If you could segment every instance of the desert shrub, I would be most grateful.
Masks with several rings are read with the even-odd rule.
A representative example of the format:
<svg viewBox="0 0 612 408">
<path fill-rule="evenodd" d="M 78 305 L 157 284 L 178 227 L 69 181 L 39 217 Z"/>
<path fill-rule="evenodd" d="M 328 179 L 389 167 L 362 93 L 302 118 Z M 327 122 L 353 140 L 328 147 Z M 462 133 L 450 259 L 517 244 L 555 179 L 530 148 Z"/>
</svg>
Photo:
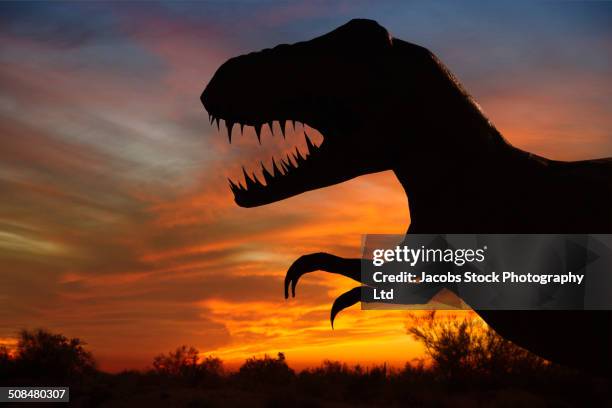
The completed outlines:
<svg viewBox="0 0 612 408">
<path fill-rule="evenodd" d="M 254 357 L 248 358 L 235 375 L 235 378 L 241 385 L 249 387 L 256 385 L 271 385 L 269 386 L 286 385 L 292 383 L 295 377 L 295 373 L 287 364 L 284 353 L 278 353 L 277 358 L 273 358 L 267 355 L 262 358 L 258 358 Z"/>
<path fill-rule="evenodd" d="M 418 395 L 422 395 L 425 390 L 435 392 L 439 390 L 438 383 L 431 369 L 425 366 L 423 359 L 415 359 L 411 362 L 407 362 L 403 368 L 392 371 L 388 381 L 388 392 L 395 401 L 400 401 L 402 406 L 422 406 L 422 398 L 417 398 Z"/>
<path fill-rule="evenodd" d="M 351 381 L 351 371 L 347 364 L 336 361 L 325 360 L 321 365 L 317 367 L 304 369 L 298 375 L 298 381 L 300 389 L 304 390 L 307 394 L 319 397 L 338 400 L 345 399 L 349 385 Z"/>
<path fill-rule="evenodd" d="M 374 366 L 369 368 L 358 365 L 350 367 L 345 363 L 335 361 L 325 360 L 320 366 L 302 370 L 297 376 L 299 389 L 310 395 L 336 400 L 361 401 L 371 401 L 381 394 L 387 386 L 390 373 L 386 365 Z"/>
<path fill-rule="evenodd" d="M 207 356 L 202 359 L 199 356 L 199 352 L 196 348 L 183 345 L 179 347 L 174 351 L 167 354 L 162 353 L 155 357 L 153 361 L 153 372 L 159 375 L 173 378 L 181 380 L 186 380 L 199 385 L 215 385 L 219 383 L 224 373 L 223 361 L 213 356 Z"/>
<path fill-rule="evenodd" d="M 385 394 L 388 382 L 388 376 L 389 372 L 387 366 L 383 365 L 376 365 L 369 367 L 364 367 L 360 365 L 355 365 L 351 371 L 351 380 L 347 389 L 347 393 L 353 401 L 375 401 L 382 402 L 382 397 Z"/>
<path fill-rule="evenodd" d="M 474 314 L 459 319 L 456 315 L 442 316 L 437 316 L 435 310 L 422 315 L 411 315 L 412 324 L 408 329 L 409 334 L 415 339 L 423 344 L 426 352 L 433 362 L 432 368 L 436 374 L 447 379 L 454 379 L 473 377 L 488 378 L 513 376 L 517 378 L 523 374 L 532 374 L 546 370 L 549 366 L 547 361 L 517 346 L 499 335 L 484 322 Z"/>
</svg>

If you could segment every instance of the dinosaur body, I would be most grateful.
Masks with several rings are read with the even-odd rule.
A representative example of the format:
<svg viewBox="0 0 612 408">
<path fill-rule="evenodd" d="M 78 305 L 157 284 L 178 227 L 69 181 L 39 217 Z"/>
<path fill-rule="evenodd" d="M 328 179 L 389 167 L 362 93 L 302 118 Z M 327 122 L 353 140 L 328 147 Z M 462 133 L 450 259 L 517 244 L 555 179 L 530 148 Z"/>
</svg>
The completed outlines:
<svg viewBox="0 0 612 408">
<path fill-rule="evenodd" d="M 217 72 L 202 95 L 202 102 L 212 117 L 224 119 L 231 134 L 233 123 L 252 125 L 257 129 L 271 121 L 299 120 L 317 129 L 324 135 L 324 141 L 318 148 L 309 144 L 310 156 L 297 162 L 297 166 L 284 165 L 284 175 L 277 169 L 265 176 L 267 185 L 246 178 L 246 188 L 238 183 L 231 183 L 237 204 L 247 207 L 262 205 L 378 171 L 392 170 L 406 191 L 412 220 L 407 233 L 612 233 L 612 158 L 567 162 L 550 160 L 515 148 L 505 140 L 455 78 L 433 54 L 424 48 L 391 37 L 383 27 L 370 20 L 354 20 L 330 33 L 307 42 L 281 46 L 228 60 Z M 609 371 L 612 351 L 612 314 L 608 312 L 564 311 L 476 311 L 502 336 L 552 361 L 600 372 Z M 322 253 L 301 256 L 289 269 L 285 283 L 286 297 L 291 284 L 294 293 L 299 276 L 320 269 L 359 280 L 360 259 L 345 259 Z M 359 301 L 359 292 L 358 287 L 338 298 L 332 309 L 332 320 L 339 311 Z"/>
</svg>

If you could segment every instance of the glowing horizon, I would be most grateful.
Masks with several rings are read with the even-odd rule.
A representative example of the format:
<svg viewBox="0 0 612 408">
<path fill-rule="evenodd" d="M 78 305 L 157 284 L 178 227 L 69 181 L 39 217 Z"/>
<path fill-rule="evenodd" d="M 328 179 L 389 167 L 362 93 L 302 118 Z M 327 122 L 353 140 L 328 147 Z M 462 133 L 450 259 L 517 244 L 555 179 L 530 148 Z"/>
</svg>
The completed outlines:
<svg viewBox="0 0 612 408">
<path fill-rule="evenodd" d="M 497 4 L 440 2 L 331 5 L 307 2 L 269 3 L 234 2 L 231 6 L 214 3 L 4 3 L 0 4 L 0 189 L 0 259 L 5 267 L 0 276 L 0 340 L 9 341 L 19 329 L 41 327 L 86 341 L 103 368 L 112 371 L 150 366 L 153 356 L 186 343 L 233 364 L 251 355 L 286 353 L 289 363 L 297 367 L 319 364 L 324 359 L 399 365 L 421 355 L 421 348 L 405 334 L 406 312 L 349 310 L 339 315 L 333 332 L 329 325 L 329 310 L 335 297 L 356 285 L 348 280 L 318 272 L 302 279 L 296 300 L 284 301 L 282 281 L 289 265 L 302 254 L 324 251 L 343 256 L 358 256 L 362 233 L 404 234 L 409 224 L 407 198 L 391 172 L 370 175 L 263 207 L 249 209 L 237 208 L 227 185 L 227 174 L 235 175 L 236 165 L 261 153 L 253 137 L 230 147 L 225 134 L 210 126 L 198 97 L 218 66 L 232 56 L 280 44 L 310 39 L 334 28 L 359 15 L 377 20 L 396 37 L 428 47 L 454 72 L 504 136 L 515 146 L 555 159 L 572 160 L 611 156 L 610 29 L 604 16 L 611 14 L 612 4 L 562 2 Z M 271 142 L 261 149 L 284 148 Z"/>
</svg>

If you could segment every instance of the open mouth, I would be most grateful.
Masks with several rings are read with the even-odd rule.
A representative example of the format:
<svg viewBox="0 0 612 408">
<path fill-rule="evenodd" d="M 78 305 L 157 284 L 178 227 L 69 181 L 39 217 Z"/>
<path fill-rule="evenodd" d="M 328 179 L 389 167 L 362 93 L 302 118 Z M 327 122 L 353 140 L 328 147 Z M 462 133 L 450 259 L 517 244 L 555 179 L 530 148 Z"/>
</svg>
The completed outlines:
<svg viewBox="0 0 612 408">
<path fill-rule="evenodd" d="M 308 190 L 311 183 L 320 169 L 321 163 L 325 162 L 326 151 L 323 135 L 313 128 L 297 120 L 280 120 L 249 124 L 243 123 L 227 118 L 223 118 L 210 114 L 210 123 L 216 125 L 220 132 L 227 131 L 227 137 L 230 144 L 237 138 L 243 135 L 254 135 L 261 150 L 259 157 L 265 156 L 265 159 L 255 161 L 256 165 L 242 165 L 242 175 L 229 178 L 229 185 L 236 203 L 243 207 L 252 207 L 266 204 L 281 200 Z M 280 144 L 269 142 L 274 138 L 281 136 L 285 146 L 281 150 L 276 146 L 267 146 L 267 144 Z M 269 154 L 273 147 L 277 148 L 275 153 Z"/>
</svg>

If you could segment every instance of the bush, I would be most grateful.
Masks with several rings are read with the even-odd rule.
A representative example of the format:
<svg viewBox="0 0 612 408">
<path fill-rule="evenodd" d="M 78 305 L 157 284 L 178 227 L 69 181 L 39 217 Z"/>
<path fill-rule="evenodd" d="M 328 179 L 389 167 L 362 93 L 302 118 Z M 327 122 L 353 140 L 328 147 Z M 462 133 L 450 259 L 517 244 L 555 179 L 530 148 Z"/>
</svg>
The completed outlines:
<svg viewBox="0 0 612 408">
<path fill-rule="evenodd" d="M 251 357 L 246 360 L 237 373 L 236 377 L 241 384 L 247 386 L 251 386 L 264 384 L 273 386 L 290 384 L 295 379 L 295 372 L 287 365 L 284 353 L 278 353 L 277 358 L 273 358 L 266 355 L 262 358 Z"/>
<path fill-rule="evenodd" d="M 156 374 L 173 378 L 186 380 L 201 385 L 215 385 L 219 383 L 224 373 L 223 362 L 218 358 L 211 356 L 207 356 L 200 362 L 199 352 L 195 347 L 179 346 L 174 352 L 169 352 L 167 355 L 162 353 L 155 357 L 153 361 L 153 370 Z"/>
<path fill-rule="evenodd" d="M 319 366 L 301 371 L 297 377 L 299 387 L 310 395 L 335 400 L 342 400 L 359 402 L 377 400 L 387 387 L 392 373 L 385 364 L 368 367 L 357 365 L 350 367 L 344 362 L 326 360 Z"/>
<path fill-rule="evenodd" d="M 198 355 L 199 353 L 197 349 L 183 345 L 179 347 L 173 352 L 169 352 L 167 355 L 162 353 L 153 358 L 153 370 L 158 374 L 168 376 L 189 376 L 196 370 L 199 358 Z"/>
<path fill-rule="evenodd" d="M 473 314 L 461 319 L 454 315 L 443 317 L 436 316 L 436 312 L 432 311 L 422 316 L 411 315 L 412 324 L 407 331 L 415 339 L 423 344 L 426 352 L 433 362 L 433 370 L 441 377 L 454 380 L 467 377 L 479 377 L 483 378 L 504 377 L 511 375 L 518 377 L 523 374 L 539 373 L 549 367 L 549 362 L 517 346 L 499 335 L 484 322 Z"/>
</svg>

